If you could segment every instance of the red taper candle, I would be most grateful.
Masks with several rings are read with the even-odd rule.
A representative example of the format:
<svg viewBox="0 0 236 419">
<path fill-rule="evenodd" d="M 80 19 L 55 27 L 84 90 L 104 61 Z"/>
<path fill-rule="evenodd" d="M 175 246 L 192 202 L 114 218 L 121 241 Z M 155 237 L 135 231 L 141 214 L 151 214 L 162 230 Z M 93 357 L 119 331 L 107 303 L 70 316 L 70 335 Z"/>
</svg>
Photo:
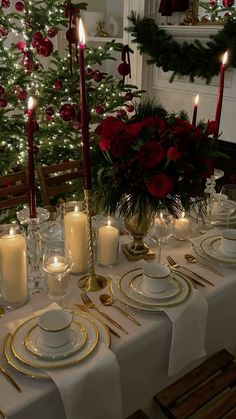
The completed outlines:
<svg viewBox="0 0 236 419">
<path fill-rule="evenodd" d="M 197 94 L 195 98 L 193 111 L 192 124 L 195 128 L 196 125 L 197 117 L 198 106 L 199 98 L 199 94 Z"/>
<path fill-rule="evenodd" d="M 79 58 L 80 80 L 80 101 L 81 117 L 82 139 L 82 148 L 83 162 L 84 184 L 84 189 L 90 190 L 92 186 L 91 177 L 90 153 L 89 138 L 88 112 L 87 107 L 86 89 L 85 80 L 84 52 L 85 46 L 85 35 L 82 20 L 80 17 L 79 22 L 79 41 L 77 46 L 79 53 Z"/>
<path fill-rule="evenodd" d="M 220 70 L 220 74 L 219 83 L 217 100 L 216 107 L 215 119 L 216 127 L 217 127 L 216 130 L 215 137 L 217 137 L 219 132 L 220 123 L 222 106 L 223 99 L 224 83 L 225 65 L 227 61 L 228 57 L 228 52 L 226 51 L 223 56 L 222 62 Z"/>
<path fill-rule="evenodd" d="M 28 103 L 27 119 L 26 123 L 27 137 L 28 160 L 28 179 L 29 185 L 28 196 L 29 202 L 30 218 L 36 218 L 36 204 L 35 181 L 34 158 L 34 143 L 33 138 L 35 127 L 35 106 L 34 101 L 32 97 L 30 97 Z"/>
</svg>

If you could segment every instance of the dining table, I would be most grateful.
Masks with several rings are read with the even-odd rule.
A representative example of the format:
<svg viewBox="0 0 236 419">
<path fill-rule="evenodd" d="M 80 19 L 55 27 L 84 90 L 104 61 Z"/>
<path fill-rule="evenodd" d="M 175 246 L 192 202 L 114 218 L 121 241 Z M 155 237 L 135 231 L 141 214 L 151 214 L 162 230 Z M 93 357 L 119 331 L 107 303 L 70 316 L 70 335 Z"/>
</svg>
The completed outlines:
<svg viewBox="0 0 236 419">
<path fill-rule="evenodd" d="M 118 265 L 106 268 L 95 265 L 96 273 L 107 277 L 109 285 L 100 291 L 87 293 L 91 300 L 124 328 L 128 333 L 124 333 L 113 325 L 108 324 L 120 334 L 120 339 L 112 334 L 109 348 L 102 345 L 96 353 L 89 356 L 76 365 L 69 366 L 58 371 L 51 371 L 47 379 L 29 377 L 13 369 L 6 361 L 3 349 L 5 336 L 23 319 L 28 318 L 51 306 L 52 302 L 45 293 L 30 296 L 26 304 L 16 310 L 6 310 L 0 321 L 0 363 L 22 389 L 20 393 L 0 372 L 0 408 L 8 419 L 73 419 L 77 417 L 83 419 L 124 419 L 140 408 L 150 418 L 165 418 L 153 396 L 157 393 L 198 365 L 208 357 L 224 348 L 236 355 L 236 274 L 235 265 L 229 265 L 214 261 L 207 263 L 223 275 L 217 275 L 198 263 L 190 265 L 183 256 L 188 253 L 194 254 L 191 240 L 177 240 L 173 236 L 163 245 L 162 254 L 163 262 L 166 262 L 166 256 L 170 255 L 177 263 L 192 270 L 205 278 L 213 284 L 205 283 L 205 287 L 191 284 L 191 292 L 186 308 L 180 306 L 169 310 L 149 311 L 136 309 L 117 301 L 117 305 L 138 321 L 140 326 L 133 322 L 112 306 L 103 307 L 98 296 L 103 293 L 110 293 L 110 281 L 117 281 L 121 274 L 130 269 L 141 269 L 143 261 L 128 261 L 120 249 Z M 82 290 L 78 286 L 79 275 L 70 275 L 71 291 L 66 302 L 68 309 L 79 310 L 76 304 L 83 304 L 81 297 Z M 148 236 L 146 240 L 155 254 L 157 246 Z M 126 244 L 130 239 L 128 235 L 123 235 L 120 240 Z M 195 303 L 195 313 L 191 310 Z M 98 315 L 92 308 L 91 313 Z M 195 350 L 195 343 L 200 347 Z"/>
</svg>

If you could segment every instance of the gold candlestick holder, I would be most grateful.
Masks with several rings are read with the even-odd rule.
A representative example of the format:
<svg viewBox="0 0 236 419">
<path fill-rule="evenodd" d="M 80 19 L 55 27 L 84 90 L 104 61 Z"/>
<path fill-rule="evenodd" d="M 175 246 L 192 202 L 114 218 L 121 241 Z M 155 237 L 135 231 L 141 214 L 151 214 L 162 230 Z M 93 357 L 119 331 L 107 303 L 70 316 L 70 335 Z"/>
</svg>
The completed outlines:
<svg viewBox="0 0 236 419">
<path fill-rule="evenodd" d="M 85 205 L 87 215 L 88 245 L 88 255 L 89 269 L 88 274 L 84 276 L 79 280 L 78 284 L 79 288 L 83 289 L 84 291 L 91 292 L 97 291 L 103 288 L 107 285 L 107 281 L 105 277 L 96 274 L 94 267 L 94 260 L 93 237 L 92 225 L 91 208 L 91 190 L 84 189 Z"/>
</svg>

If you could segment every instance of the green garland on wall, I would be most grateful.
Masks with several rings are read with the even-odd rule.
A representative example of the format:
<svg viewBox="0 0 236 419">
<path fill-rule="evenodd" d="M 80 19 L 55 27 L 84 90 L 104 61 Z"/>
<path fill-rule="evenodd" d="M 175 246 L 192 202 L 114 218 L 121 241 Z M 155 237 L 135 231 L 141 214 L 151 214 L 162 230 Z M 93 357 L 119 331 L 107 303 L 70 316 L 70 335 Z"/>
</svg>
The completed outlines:
<svg viewBox="0 0 236 419">
<path fill-rule="evenodd" d="M 173 81 L 175 76 L 188 76 L 192 83 L 196 77 L 205 79 L 208 84 L 211 81 L 212 77 L 218 74 L 220 70 L 220 57 L 227 49 L 229 52 L 229 59 L 228 64 L 236 68 L 236 22 L 231 20 L 227 21 L 224 26 L 217 34 L 209 36 L 209 41 L 204 44 L 196 38 L 192 43 L 184 42 L 181 44 L 175 41 L 172 36 L 168 34 L 165 30 L 159 28 L 153 19 L 147 17 L 141 18 L 133 12 L 129 17 L 129 27 L 125 29 L 134 37 L 134 42 L 138 43 L 141 53 L 147 53 L 150 57 L 148 63 L 160 67 L 165 71 L 172 71 L 172 75 L 169 81 Z"/>
</svg>

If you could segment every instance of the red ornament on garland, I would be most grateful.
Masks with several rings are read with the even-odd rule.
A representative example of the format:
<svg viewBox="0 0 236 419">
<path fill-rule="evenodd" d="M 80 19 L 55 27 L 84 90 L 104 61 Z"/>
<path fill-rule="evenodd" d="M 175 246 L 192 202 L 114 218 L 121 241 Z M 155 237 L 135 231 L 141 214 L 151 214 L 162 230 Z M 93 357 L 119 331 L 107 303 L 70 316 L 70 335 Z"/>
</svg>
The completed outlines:
<svg viewBox="0 0 236 419">
<path fill-rule="evenodd" d="M 119 64 L 118 69 L 119 74 L 123 76 L 123 77 L 128 75 L 130 72 L 130 66 L 127 62 L 123 62 Z"/>
<path fill-rule="evenodd" d="M 131 113 L 134 112 L 134 106 L 132 105 L 128 105 L 127 107 L 127 111 Z"/>
<path fill-rule="evenodd" d="M 92 68 L 88 68 L 86 71 L 86 75 L 91 78 L 93 78 L 94 74 L 94 70 Z"/>
<path fill-rule="evenodd" d="M 4 95 L 6 91 L 4 87 L 0 85 L 0 95 Z"/>
<path fill-rule="evenodd" d="M 70 104 L 71 103 L 66 103 L 60 107 L 59 112 L 61 119 L 62 119 L 66 122 L 69 122 L 74 120 L 76 116 L 76 111 L 75 106 Z"/>
<path fill-rule="evenodd" d="M 39 42 L 39 43 L 36 48 L 38 54 L 42 56 L 46 57 L 50 56 L 53 51 L 54 47 L 52 42 L 49 39 L 45 38 Z"/>
<path fill-rule="evenodd" d="M 22 52 L 23 52 L 26 46 L 26 43 L 23 41 L 19 41 L 18 43 L 17 41 L 16 48 Z"/>
<path fill-rule="evenodd" d="M 133 99 L 133 95 L 131 91 L 129 90 L 125 95 L 124 97 L 126 101 L 131 101 Z"/>
<path fill-rule="evenodd" d="M 7 100 L 4 98 L 0 98 L 0 108 L 5 108 L 7 105 Z"/>
<path fill-rule="evenodd" d="M 16 1 L 15 8 L 17 11 L 21 11 L 21 12 L 25 10 L 25 5 L 22 1 L 18 1 L 17 3 Z"/>
<path fill-rule="evenodd" d="M 0 38 L 3 37 L 7 36 L 8 34 L 8 30 L 5 28 L 0 28 Z"/>
<path fill-rule="evenodd" d="M 93 77 L 94 81 L 99 82 L 101 82 L 102 78 L 103 80 L 103 75 L 99 70 L 95 70 L 94 73 Z"/>
<path fill-rule="evenodd" d="M 66 33 L 66 37 L 69 43 L 75 43 L 75 45 L 78 41 L 78 36 L 77 31 L 75 27 L 72 27 L 68 29 Z"/>
<path fill-rule="evenodd" d="M 232 7 L 234 4 L 234 0 L 223 0 L 223 6 L 226 7 Z"/>
<path fill-rule="evenodd" d="M 63 85 L 61 80 L 56 80 L 53 85 L 54 89 L 57 90 L 61 90 Z"/>
<path fill-rule="evenodd" d="M 57 28 L 51 27 L 49 29 L 48 27 L 47 34 L 50 38 L 52 38 L 56 36 L 58 32 Z"/>
<path fill-rule="evenodd" d="M 27 91 L 22 90 L 18 90 L 16 94 L 16 97 L 20 100 L 26 100 L 27 98 Z"/>
<path fill-rule="evenodd" d="M 32 35 L 32 43 L 31 43 L 33 47 L 37 47 L 40 43 L 41 40 L 43 40 L 43 36 L 41 32 L 38 31 L 36 32 Z"/>
<path fill-rule="evenodd" d="M 9 8 L 10 6 L 10 0 L 1 0 L 1 4 L 3 8 Z"/>
<path fill-rule="evenodd" d="M 103 112 L 105 111 L 103 106 L 102 106 L 99 105 L 95 107 L 95 112 L 100 115 L 101 114 L 105 113 Z"/>
</svg>

